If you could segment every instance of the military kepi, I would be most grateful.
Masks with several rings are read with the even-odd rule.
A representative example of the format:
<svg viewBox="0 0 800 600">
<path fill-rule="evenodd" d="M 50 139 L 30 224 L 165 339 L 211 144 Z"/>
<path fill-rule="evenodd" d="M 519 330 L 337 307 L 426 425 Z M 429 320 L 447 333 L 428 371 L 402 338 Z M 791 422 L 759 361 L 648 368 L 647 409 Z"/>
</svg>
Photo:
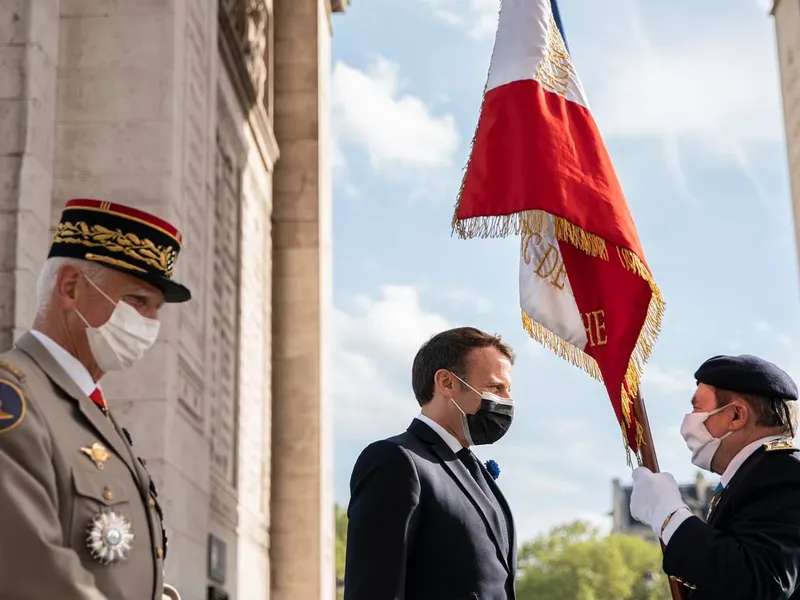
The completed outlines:
<svg viewBox="0 0 800 600">
<path fill-rule="evenodd" d="M 104 201 L 89 199 L 74 199 L 67 202 L 56 230 L 48 257 L 69 257 L 94 262 L 141 279 L 162 291 L 166 302 L 174 303 L 185 302 L 192 298 L 189 289 L 172 279 L 183 237 L 176 228 L 160 218 L 137 209 Z"/>
<path fill-rule="evenodd" d="M 798 399 L 798 387 L 788 374 L 772 363 L 758 357 L 750 355 L 727 356 L 721 355 L 710 358 L 699 367 L 695 374 L 695 378 L 698 383 L 702 383 L 733 392 L 753 394 L 767 398 L 789 400 L 794 401 Z"/>
</svg>

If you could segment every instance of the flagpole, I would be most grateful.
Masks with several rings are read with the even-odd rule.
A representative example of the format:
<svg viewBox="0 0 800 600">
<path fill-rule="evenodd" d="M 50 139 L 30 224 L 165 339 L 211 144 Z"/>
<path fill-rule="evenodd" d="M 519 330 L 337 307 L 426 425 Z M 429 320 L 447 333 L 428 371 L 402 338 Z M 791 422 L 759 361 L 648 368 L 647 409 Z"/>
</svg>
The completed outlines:
<svg viewBox="0 0 800 600">
<path fill-rule="evenodd" d="M 643 442 L 640 447 L 640 453 L 642 465 L 655 473 L 659 473 L 659 466 L 646 409 L 645 402 L 640 390 L 635 399 L 634 407 L 636 422 L 641 425 L 642 429 Z M 683 584 L 670 576 L 669 581 L 670 589 L 673 600 L 688 600 L 688 590 Z M 666 548 L 662 540 L 660 543 L 663 554 Z"/>
</svg>

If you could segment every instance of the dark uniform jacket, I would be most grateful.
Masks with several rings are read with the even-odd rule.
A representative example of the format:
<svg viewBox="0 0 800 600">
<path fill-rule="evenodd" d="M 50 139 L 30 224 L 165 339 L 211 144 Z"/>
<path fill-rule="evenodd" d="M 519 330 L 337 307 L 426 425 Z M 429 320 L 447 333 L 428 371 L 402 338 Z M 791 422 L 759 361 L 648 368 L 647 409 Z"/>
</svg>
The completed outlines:
<svg viewBox="0 0 800 600">
<path fill-rule="evenodd" d="M 689 594 L 690 600 L 800 600 L 800 452 L 786 440 L 764 444 L 745 461 L 722 492 L 712 510 L 707 524 L 697 517 L 691 517 L 681 524 L 668 542 L 662 566 L 667 574 L 678 578 L 694 589 Z"/>
<path fill-rule="evenodd" d="M 422 421 L 415 419 L 405 433 L 370 445 L 361 454 L 354 468 L 351 480 L 344 597 L 348 600 L 513 600 L 517 556 L 513 521 L 509 507 L 491 476 L 480 467 L 503 514 L 499 514 L 468 470 L 439 435 Z M 500 518 L 505 519 L 509 551 L 505 551 Z"/>
<path fill-rule="evenodd" d="M 124 431 L 89 399 L 40 342 L 30 333 L 21 338 L 14 350 L 0 356 L 0 598 L 8 600 L 161 600 L 165 541 L 159 508 L 150 476 L 135 455 Z M 106 565 L 91 552 L 89 540 L 95 518 L 102 514 L 113 521 L 123 518 L 134 538 L 122 560 Z"/>
</svg>

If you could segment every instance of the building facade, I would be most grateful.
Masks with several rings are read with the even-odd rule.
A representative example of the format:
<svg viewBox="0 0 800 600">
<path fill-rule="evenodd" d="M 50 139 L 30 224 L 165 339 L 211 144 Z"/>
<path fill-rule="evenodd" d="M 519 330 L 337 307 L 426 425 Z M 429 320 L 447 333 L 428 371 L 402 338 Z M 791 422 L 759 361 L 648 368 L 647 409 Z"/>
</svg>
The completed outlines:
<svg viewBox="0 0 800 600">
<path fill-rule="evenodd" d="M 630 513 L 630 503 L 633 486 L 622 486 L 619 479 L 613 479 L 612 484 L 612 533 L 636 535 L 654 542 L 659 541 L 651 527 L 645 525 L 634 519 Z M 683 499 L 694 515 L 705 521 L 716 484 L 712 484 L 706 481 L 701 472 L 698 472 L 694 483 L 678 485 Z"/>
<path fill-rule="evenodd" d="M 165 510 L 170 545 L 166 580 L 179 588 L 184 599 L 293 600 L 333 599 L 335 593 L 330 395 L 326 387 L 326 328 L 331 298 L 331 189 L 328 108 L 332 14 L 345 11 L 347 0 L 11 0 L 0 7 L 0 345 L 5 349 L 31 325 L 35 312 L 35 285 L 55 223 L 66 200 L 77 196 L 125 203 L 162 216 L 182 229 L 186 242 L 174 276 L 194 290 L 191 304 L 164 308 L 161 338 L 144 361 L 126 373 L 103 380 L 106 394 L 155 478 Z"/>
</svg>

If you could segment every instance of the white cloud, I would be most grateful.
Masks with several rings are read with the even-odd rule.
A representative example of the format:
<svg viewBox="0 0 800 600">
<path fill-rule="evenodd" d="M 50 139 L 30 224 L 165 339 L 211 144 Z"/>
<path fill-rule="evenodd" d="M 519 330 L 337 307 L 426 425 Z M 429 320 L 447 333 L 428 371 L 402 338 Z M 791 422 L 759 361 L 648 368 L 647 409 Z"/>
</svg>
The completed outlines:
<svg viewBox="0 0 800 600">
<path fill-rule="evenodd" d="M 491 300 L 473 291 L 462 289 L 447 289 L 440 292 L 440 296 L 449 303 L 450 306 L 457 308 L 468 308 L 479 314 L 489 314 L 493 309 L 495 305 Z"/>
<path fill-rule="evenodd" d="M 649 364 L 645 366 L 642 379 L 643 389 L 650 387 L 657 388 L 662 394 L 674 394 L 681 393 L 692 394 L 696 388 L 696 384 L 693 376 L 693 372 L 683 369 L 664 369 L 654 364 Z"/>
<path fill-rule="evenodd" d="M 639 18 L 634 0 L 623 2 L 622 20 L 611 20 L 615 30 L 606 32 L 612 43 L 601 53 L 585 53 L 586 62 L 600 61 L 593 70 L 602 74 L 588 92 L 593 111 L 605 135 L 628 136 L 675 136 L 692 141 L 705 141 L 716 150 L 741 161 L 739 144 L 764 141 L 773 142 L 782 140 L 778 81 L 772 40 L 766 26 L 755 35 L 752 24 L 744 23 L 745 31 L 730 26 L 711 30 L 701 27 L 685 33 L 690 37 L 660 44 L 653 41 Z"/>
<path fill-rule="evenodd" d="M 347 437 L 377 439 L 397 432 L 419 411 L 410 386 L 411 363 L 420 345 L 432 335 L 451 327 L 446 319 L 423 308 L 417 291 L 413 286 L 382 286 L 377 298 L 362 295 L 355 298 L 353 311 L 334 309 L 333 364 L 332 374 L 336 407 L 337 431 Z"/>
<path fill-rule="evenodd" d="M 435 16 L 446 23 L 463 29 L 472 37 L 479 40 L 490 39 L 494 36 L 496 31 L 499 6 L 498 0 L 470 0 L 469 5 L 465 7 L 465 0 L 423 0 L 432 9 Z"/>
<path fill-rule="evenodd" d="M 760 319 L 753 324 L 753 329 L 757 332 L 769 338 L 773 342 L 777 342 L 787 347 L 793 347 L 793 340 L 790 336 L 780 332 L 771 324 Z"/>
<path fill-rule="evenodd" d="M 420 345 L 432 335 L 449 327 L 447 320 L 441 316 L 427 311 L 422 308 L 418 291 L 413 286 L 385 285 L 380 288 L 380 297 L 376 299 L 365 295 L 358 295 L 354 301 L 355 309 L 354 314 L 341 311 L 337 314 L 337 334 L 340 342 L 357 346 L 375 356 L 383 356 L 395 361 L 407 361 L 409 365 Z"/>
<path fill-rule="evenodd" d="M 434 115 L 424 101 L 413 95 L 402 93 L 398 65 L 379 57 L 366 72 L 341 62 L 336 63 L 333 73 L 332 94 L 333 128 L 339 143 L 346 141 L 360 146 L 367 152 L 373 168 L 395 170 L 399 167 L 445 167 L 451 165 L 460 141 L 453 115 Z"/>
</svg>

